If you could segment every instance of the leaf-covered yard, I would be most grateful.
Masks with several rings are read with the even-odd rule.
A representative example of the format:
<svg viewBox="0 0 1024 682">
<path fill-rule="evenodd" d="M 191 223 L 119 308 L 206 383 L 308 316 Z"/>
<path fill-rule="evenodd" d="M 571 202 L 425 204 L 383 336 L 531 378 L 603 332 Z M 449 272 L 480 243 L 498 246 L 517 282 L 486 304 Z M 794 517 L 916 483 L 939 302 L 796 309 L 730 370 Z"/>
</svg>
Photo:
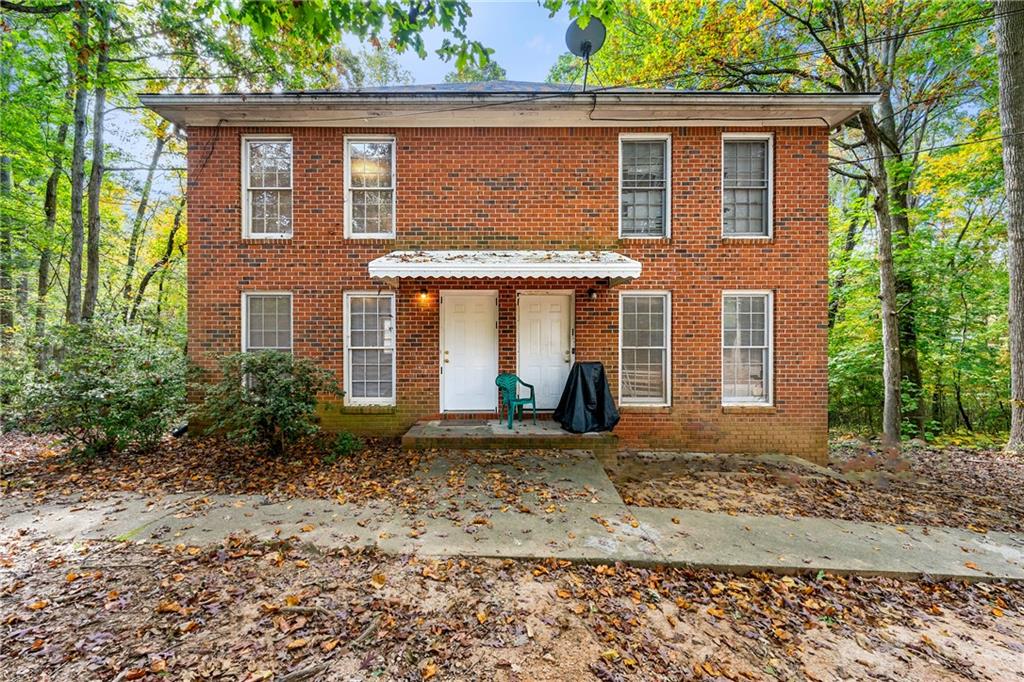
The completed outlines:
<svg viewBox="0 0 1024 682">
<path fill-rule="evenodd" d="M 237 538 L 217 547 L 110 545 L 96 542 L 73 548 L 24 535 L 0 549 L 0 679 L 229 679 L 233 680 L 364 679 L 626 680 L 699 679 L 1015 679 L 1024 673 L 1024 586 L 942 583 L 833 577 L 734 576 L 703 571 L 487 560 L 427 561 L 368 552 L 323 554 L 283 542 L 269 546 Z"/>
</svg>

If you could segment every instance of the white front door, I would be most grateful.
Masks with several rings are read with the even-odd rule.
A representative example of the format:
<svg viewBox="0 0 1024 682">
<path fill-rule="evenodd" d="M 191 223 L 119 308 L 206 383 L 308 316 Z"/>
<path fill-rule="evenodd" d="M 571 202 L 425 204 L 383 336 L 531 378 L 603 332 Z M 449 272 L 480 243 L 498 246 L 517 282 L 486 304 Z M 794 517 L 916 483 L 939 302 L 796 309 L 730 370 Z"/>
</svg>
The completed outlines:
<svg viewBox="0 0 1024 682">
<path fill-rule="evenodd" d="M 572 310 L 573 298 L 571 293 L 522 293 L 518 297 L 518 358 L 517 373 L 524 382 L 534 385 L 538 409 L 554 409 L 558 403 L 571 367 L 572 359 Z"/>
<path fill-rule="evenodd" d="M 497 409 L 497 388 L 495 384 L 498 366 L 497 294 L 492 292 L 441 292 L 441 407 L 443 411 L 492 411 Z"/>
</svg>

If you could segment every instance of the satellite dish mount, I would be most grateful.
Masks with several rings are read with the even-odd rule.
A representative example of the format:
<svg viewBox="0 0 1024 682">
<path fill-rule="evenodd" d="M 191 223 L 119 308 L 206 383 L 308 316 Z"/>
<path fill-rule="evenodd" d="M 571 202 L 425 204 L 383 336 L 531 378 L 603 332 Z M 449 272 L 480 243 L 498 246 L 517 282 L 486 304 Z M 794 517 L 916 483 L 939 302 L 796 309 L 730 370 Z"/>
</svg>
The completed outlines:
<svg viewBox="0 0 1024 682">
<path fill-rule="evenodd" d="M 585 92 L 589 73 L 590 57 L 601 49 L 605 40 L 606 30 L 602 22 L 597 17 L 591 17 L 585 29 L 579 26 L 579 19 L 573 21 L 566 33 L 566 43 L 569 50 L 572 54 L 583 59 L 584 63 L 583 91 Z"/>
</svg>

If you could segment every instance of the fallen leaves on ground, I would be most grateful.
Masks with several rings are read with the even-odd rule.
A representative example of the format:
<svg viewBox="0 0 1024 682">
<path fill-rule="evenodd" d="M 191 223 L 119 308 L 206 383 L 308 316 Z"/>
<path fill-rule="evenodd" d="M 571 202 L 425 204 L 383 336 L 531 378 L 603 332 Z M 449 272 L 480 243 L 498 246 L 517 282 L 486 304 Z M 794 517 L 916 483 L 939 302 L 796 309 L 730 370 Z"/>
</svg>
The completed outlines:
<svg viewBox="0 0 1024 682">
<path fill-rule="evenodd" d="M 0 547 L 11 566 L 0 573 L 0 679 L 195 679 L 271 680 L 295 671 L 326 666 L 339 679 L 534 680 L 694 680 L 825 679 L 838 668 L 852 679 L 1008 679 L 1019 672 L 1024 636 L 1024 585 L 852 578 L 821 574 L 813 578 L 764 574 L 741 576 L 706 571 L 574 564 L 568 561 L 525 562 L 478 559 L 427 560 L 368 551 L 339 551 L 323 554 L 286 543 L 260 543 L 240 536 L 190 555 L 170 547 L 89 542 L 79 545 L 57 543 L 27 534 Z M 85 575 L 99 564 L 104 568 L 96 579 L 66 582 L 68 569 Z M 309 565 L 299 573 L 292 567 L 300 560 Z M 50 606 L 32 611 L 39 600 Z"/>
<path fill-rule="evenodd" d="M 712 512 L 805 516 L 888 523 L 963 527 L 979 533 L 990 531 L 1024 532 L 1024 497 L 1013 493 L 1024 488 L 1024 459 L 997 451 L 950 446 L 939 448 L 918 443 L 905 445 L 899 454 L 888 453 L 867 442 L 842 439 L 832 444 L 828 470 L 821 471 L 805 466 L 796 458 L 670 453 L 620 455 L 618 465 L 609 469 L 609 476 L 628 505 L 694 509 Z"/>
<path fill-rule="evenodd" d="M 473 493 L 502 501 L 506 506 L 522 512 L 554 510 L 555 504 L 571 500 L 590 500 L 594 491 L 570 485 L 552 485 L 542 480 L 542 469 L 535 460 L 547 456 L 544 450 L 465 451 L 444 462 L 446 473 L 439 488 L 437 479 L 424 474 L 448 451 L 403 451 L 395 439 L 370 440 L 364 452 L 327 464 L 314 443 L 297 447 L 285 457 L 271 457 L 217 438 L 166 438 L 152 451 L 139 453 L 128 451 L 90 460 L 77 460 L 66 455 L 51 439 L 12 433 L 0 436 L 0 466 L 2 470 L 2 487 L 9 495 L 36 502 L 79 496 L 80 502 L 107 498 L 114 492 L 129 492 L 153 496 L 190 492 L 213 494 L 258 494 L 273 502 L 301 497 L 327 499 L 356 504 L 383 499 L 409 511 L 436 505 Z M 299 529 L 305 534 L 316 530 L 314 524 L 306 524 Z M 478 515 L 476 525 L 489 524 L 489 519 Z M 470 469 L 481 472 L 473 481 L 468 480 Z M 203 506 L 202 498 L 193 505 Z"/>
</svg>

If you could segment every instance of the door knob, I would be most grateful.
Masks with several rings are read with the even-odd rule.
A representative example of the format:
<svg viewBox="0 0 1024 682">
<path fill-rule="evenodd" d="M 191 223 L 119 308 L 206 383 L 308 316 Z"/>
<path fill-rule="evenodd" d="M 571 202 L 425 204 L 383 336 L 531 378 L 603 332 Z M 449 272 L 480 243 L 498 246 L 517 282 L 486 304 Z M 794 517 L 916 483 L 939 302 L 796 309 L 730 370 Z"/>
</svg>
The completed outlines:
<svg viewBox="0 0 1024 682">
<path fill-rule="evenodd" d="M 450 362 L 449 357 L 449 351 L 445 349 L 444 354 L 444 363 L 448 363 Z"/>
</svg>

